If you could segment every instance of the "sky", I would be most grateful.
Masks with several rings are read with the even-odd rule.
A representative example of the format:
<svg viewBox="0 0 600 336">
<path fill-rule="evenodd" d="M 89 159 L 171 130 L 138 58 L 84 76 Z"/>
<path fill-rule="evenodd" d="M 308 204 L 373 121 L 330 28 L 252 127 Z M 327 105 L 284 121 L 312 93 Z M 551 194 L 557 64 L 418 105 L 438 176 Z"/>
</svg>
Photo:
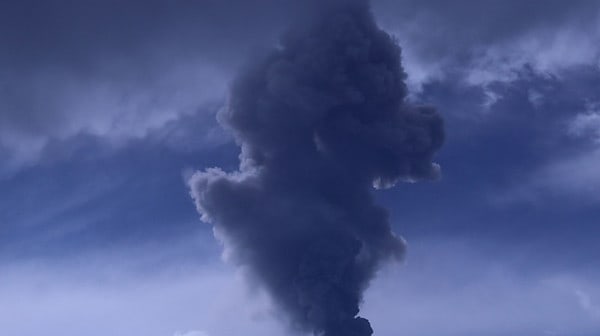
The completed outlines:
<svg viewBox="0 0 600 336">
<path fill-rule="evenodd" d="M 201 220 L 187 182 L 194 172 L 217 166 L 228 172 L 238 170 L 240 149 L 230 129 L 216 118 L 226 108 L 232 82 L 250 61 L 280 47 L 280 38 L 292 22 L 307 20 L 307 3 L 289 0 L 105 1 L 8 1 L 0 3 L 0 206 L 0 335 L 178 336 L 293 335 L 269 294 L 223 256 L 223 243 L 214 237 L 211 225 Z M 600 334 L 600 280 L 598 239 L 600 230 L 600 5 L 597 1 L 371 0 L 375 22 L 395 38 L 401 49 L 410 103 L 434 105 L 444 120 L 445 142 L 433 159 L 442 168 L 439 180 L 401 183 L 390 189 L 372 191 L 375 201 L 387 209 L 391 226 L 407 243 L 403 261 L 386 263 L 368 285 L 360 312 L 369 318 L 377 336 L 409 335 L 414 336 L 594 336 Z"/>
</svg>

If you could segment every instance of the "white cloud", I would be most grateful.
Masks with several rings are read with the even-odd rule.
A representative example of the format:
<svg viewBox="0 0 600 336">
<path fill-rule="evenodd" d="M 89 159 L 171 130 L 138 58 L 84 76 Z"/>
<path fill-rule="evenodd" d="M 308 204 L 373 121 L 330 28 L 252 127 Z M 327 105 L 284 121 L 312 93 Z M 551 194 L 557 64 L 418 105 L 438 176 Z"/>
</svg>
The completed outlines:
<svg viewBox="0 0 600 336">
<path fill-rule="evenodd" d="M 591 153 L 586 153 L 575 157 L 562 160 L 552 164 L 542 170 L 540 175 L 535 182 L 540 189 L 547 189 L 551 191 L 564 193 L 571 196 L 579 196 L 588 197 L 595 201 L 600 201 L 600 174 L 597 173 L 600 166 L 600 149 Z"/>
<path fill-rule="evenodd" d="M 172 336 L 209 336 L 208 334 L 202 331 L 200 331 L 194 330 L 196 331 L 178 332 L 174 332 L 176 333 Z"/>
<path fill-rule="evenodd" d="M 543 265 L 536 265 L 542 269 L 529 268 L 526 274 L 515 269 L 505 257 L 488 255 L 471 243 L 446 240 L 442 241 L 416 242 L 409 247 L 408 265 L 399 269 L 387 269 L 374 281 L 365 298 L 364 314 L 371 320 L 377 335 L 384 336 L 404 335 L 423 336 L 526 335 L 591 335 L 600 329 L 600 320 L 591 317 L 580 308 L 581 300 L 573 296 L 573 288 L 583 287 L 598 293 L 597 278 L 575 272 L 563 273 L 550 273 L 543 270 Z"/>
<path fill-rule="evenodd" d="M 128 336 L 133 335 L 156 336 L 273 336 L 290 334 L 263 294 L 250 290 L 240 276 L 217 261 L 182 264 L 180 252 L 161 262 L 162 268 L 148 268 L 147 264 L 160 249 L 152 248 L 133 253 L 121 253 L 63 261 L 59 264 L 50 262 L 0 266 L 2 281 L 0 288 L 0 335 L 35 336 L 42 334 L 69 336 Z M 541 335 L 548 331 L 567 336 L 600 330 L 600 319 L 589 314 L 597 308 L 592 298 L 600 294 L 600 275 L 587 272 L 551 273 L 533 268 L 523 275 L 509 264 L 510 256 L 492 256 L 472 243 L 446 239 L 442 241 L 412 241 L 406 265 L 389 267 L 380 274 L 366 293 L 362 315 L 370 319 L 378 336 L 410 335 L 414 336 Z"/>
<path fill-rule="evenodd" d="M 600 165 L 600 148 L 593 151 L 558 159 L 539 168 L 523 182 L 514 184 L 505 190 L 494 193 L 490 198 L 492 203 L 505 204 L 524 202 L 536 203 L 548 199 L 559 199 L 574 200 L 581 204 L 591 204 L 600 202 L 600 174 L 598 173 Z"/>
<path fill-rule="evenodd" d="M 600 146 L 600 103 L 596 102 L 597 103 L 588 102 L 585 111 L 576 115 L 568 126 L 568 133 L 575 137 L 589 137 Z"/>
<path fill-rule="evenodd" d="M 480 2 L 474 1 L 470 6 L 467 1 L 458 4 L 451 10 L 441 2 L 425 3 L 404 9 L 400 3 L 386 2 L 387 6 L 376 6 L 376 11 L 384 27 L 398 37 L 399 42 L 403 48 L 403 62 L 408 74 L 408 83 L 411 91 L 418 92 L 423 84 L 431 81 L 443 79 L 448 76 L 457 76 L 466 85 L 485 86 L 493 82 L 511 82 L 517 79 L 520 71 L 526 66 L 540 74 L 549 74 L 559 77 L 564 70 L 583 65 L 600 67 L 600 10 L 597 6 L 564 8 L 565 15 L 558 20 L 554 20 L 551 13 L 536 15 L 537 22 L 515 22 L 514 28 L 507 28 L 506 22 L 501 16 L 519 8 L 519 2 L 506 1 L 495 5 L 500 9 L 497 13 L 479 13 L 483 15 L 489 15 L 491 21 L 470 20 L 470 15 L 486 7 Z M 581 20 L 581 15 L 569 15 L 565 13 L 575 9 L 585 12 L 586 18 Z M 530 20 L 517 11 L 515 20 Z M 487 23 L 481 27 L 482 21 Z"/>
<path fill-rule="evenodd" d="M 560 75 L 561 71 L 572 67 L 586 65 L 597 65 L 600 60 L 600 49 L 598 43 L 600 39 L 600 24 L 591 31 L 581 27 L 573 27 L 568 24 L 561 27 L 553 27 L 549 29 L 531 31 L 512 39 L 487 47 L 475 61 L 468 73 L 466 80 L 470 85 L 484 85 L 493 81 L 500 81 L 507 82 L 514 81 L 517 77 L 518 71 L 527 65 L 540 74 Z"/>
<path fill-rule="evenodd" d="M 258 294 L 252 294 L 239 276 L 218 264 L 177 264 L 177 258 L 171 258 L 164 268 L 149 270 L 143 257 L 135 256 L 141 260 L 125 261 L 133 255 L 115 255 L 51 265 L 49 262 L 0 267 L 3 281 L 0 287 L 0 335 L 38 336 L 43 334 L 70 336 L 129 336 L 133 335 L 156 336 L 179 336 L 282 335 L 284 330 L 271 315 L 268 301 Z M 191 330 L 187 332 L 175 333 L 178 330 Z M 148 256 L 154 252 L 144 251 Z"/>
<path fill-rule="evenodd" d="M 575 290 L 575 294 L 578 300 L 581 307 L 592 317 L 597 320 L 600 320 L 600 306 L 596 305 L 592 300 L 591 296 L 587 293 L 581 290 Z"/>
</svg>

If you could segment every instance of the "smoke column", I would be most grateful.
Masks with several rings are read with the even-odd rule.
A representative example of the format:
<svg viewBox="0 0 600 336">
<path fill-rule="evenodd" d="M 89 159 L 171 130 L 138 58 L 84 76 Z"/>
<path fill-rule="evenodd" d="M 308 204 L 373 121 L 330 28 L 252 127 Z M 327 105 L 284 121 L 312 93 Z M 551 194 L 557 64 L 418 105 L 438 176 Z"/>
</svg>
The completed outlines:
<svg viewBox="0 0 600 336">
<path fill-rule="evenodd" d="M 332 2 L 319 8 L 310 18 L 283 36 L 278 47 L 243 71 L 232 85 L 228 106 L 219 115 L 220 121 L 233 132 L 241 150 L 239 171 L 228 173 L 217 168 L 195 173 L 190 180 L 191 193 L 203 220 L 212 224 L 216 235 L 222 240 L 229 258 L 247 270 L 269 293 L 297 330 L 323 336 L 360 336 L 373 334 L 369 321 L 358 316 L 362 294 L 381 262 L 402 256 L 405 248 L 403 240 L 392 233 L 385 209 L 374 204 L 372 193 L 374 187 L 392 187 L 396 182 L 435 179 L 439 174 L 439 168 L 431 159 L 443 142 L 443 121 L 432 107 L 411 106 L 406 100 L 405 74 L 400 64 L 400 49 L 391 37 L 377 27 L 367 1 L 354 0 Z"/>
</svg>

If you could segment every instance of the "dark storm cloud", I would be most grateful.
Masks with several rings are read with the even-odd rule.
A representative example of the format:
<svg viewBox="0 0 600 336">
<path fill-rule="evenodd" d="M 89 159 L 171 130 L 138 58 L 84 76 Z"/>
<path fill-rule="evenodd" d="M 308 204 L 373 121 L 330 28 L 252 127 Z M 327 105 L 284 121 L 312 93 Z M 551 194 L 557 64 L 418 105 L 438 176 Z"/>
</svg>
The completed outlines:
<svg viewBox="0 0 600 336">
<path fill-rule="evenodd" d="M 400 49 L 389 35 L 377 27 L 366 2 L 357 0 L 319 5 L 319 9 L 283 37 L 278 48 L 243 72 L 233 85 L 228 108 L 219 115 L 221 119 L 233 132 L 242 149 L 239 172 L 226 173 L 217 168 L 196 173 L 190 180 L 192 195 L 204 220 L 212 223 L 234 261 L 248 268 L 287 313 L 295 328 L 327 336 L 372 335 L 368 320 L 357 316 L 362 293 L 382 261 L 403 255 L 404 242 L 392 233 L 386 211 L 374 203 L 371 194 L 372 186 L 388 187 L 399 181 L 433 179 L 439 176 L 438 166 L 431 159 L 443 142 L 442 120 L 433 108 L 409 105 L 406 100 L 405 74 L 400 64 Z"/>
</svg>

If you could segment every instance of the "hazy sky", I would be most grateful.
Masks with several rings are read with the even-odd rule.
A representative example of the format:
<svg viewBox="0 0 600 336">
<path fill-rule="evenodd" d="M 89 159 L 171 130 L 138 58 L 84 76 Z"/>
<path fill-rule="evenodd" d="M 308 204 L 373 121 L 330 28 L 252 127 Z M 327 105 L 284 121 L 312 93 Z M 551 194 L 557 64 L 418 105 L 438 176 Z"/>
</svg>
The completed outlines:
<svg viewBox="0 0 600 336">
<path fill-rule="evenodd" d="M 192 172 L 218 166 L 227 171 L 237 170 L 239 150 L 231 135 L 216 122 L 216 113 L 224 107 L 231 79 L 252 59 L 275 47 L 289 23 L 304 18 L 306 3 L 288 0 L 64 1 L 3 1 L 0 5 L 0 276 L 0 334 L 10 336 L 56 335 L 125 336 L 272 336 L 286 334 L 285 322 L 260 288 L 246 282 L 238 269 L 221 261 L 221 246 L 213 237 L 210 225 L 201 222 L 185 182 Z M 400 184 L 395 188 L 373 192 L 377 201 L 388 209 L 393 229 L 407 241 L 405 261 L 384 267 L 367 291 L 361 313 L 369 318 L 377 336 L 594 336 L 600 334 L 600 169 L 600 5 L 599 1 L 372 0 L 372 8 L 379 25 L 395 37 L 401 47 L 411 102 L 435 105 L 445 121 L 446 142 L 434 159 L 443 168 L 440 181 Z"/>
</svg>

